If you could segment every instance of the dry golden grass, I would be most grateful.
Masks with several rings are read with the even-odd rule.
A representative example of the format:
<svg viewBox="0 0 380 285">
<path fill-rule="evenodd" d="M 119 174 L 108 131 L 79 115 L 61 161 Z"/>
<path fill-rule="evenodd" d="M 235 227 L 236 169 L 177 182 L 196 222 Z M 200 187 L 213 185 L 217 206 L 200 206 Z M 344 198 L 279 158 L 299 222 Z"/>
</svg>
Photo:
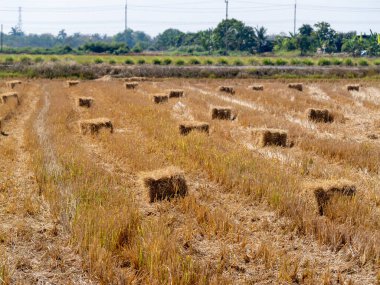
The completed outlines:
<svg viewBox="0 0 380 285">
<path fill-rule="evenodd" d="M 73 244 L 77 246 L 88 272 L 105 284 L 240 284 L 266 282 L 272 283 L 335 284 L 337 279 L 341 282 L 375 282 L 380 260 L 379 236 L 379 197 L 376 193 L 378 157 L 368 161 L 370 153 L 377 153 L 379 147 L 375 142 L 339 141 L 338 137 L 350 132 L 359 137 L 361 133 L 355 124 L 367 117 L 356 118 L 351 112 L 359 116 L 366 105 L 357 106 L 349 93 L 342 95 L 342 90 L 328 91 L 334 89 L 329 83 L 321 83 L 322 88 L 333 99 L 325 102 L 308 95 L 308 84 L 304 83 L 304 93 L 288 89 L 285 82 L 265 82 L 265 90 L 259 93 L 246 89 L 250 84 L 249 80 L 225 82 L 221 80 L 171 80 L 160 82 L 141 82 L 137 91 L 126 91 L 122 82 L 83 82 L 76 88 L 62 90 L 62 81 L 43 82 L 41 99 L 37 111 L 46 109 L 46 113 L 37 113 L 32 117 L 27 133 L 28 148 L 34 151 L 33 164 L 41 192 L 48 200 L 53 214 L 71 235 Z M 189 189 L 188 197 L 149 205 L 139 181 L 138 173 L 163 168 L 172 165 L 180 166 L 186 173 Z M 333 179 L 339 176 L 356 179 L 358 194 L 350 200 L 334 199 L 327 205 L 323 219 L 309 207 L 309 198 L 300 194 L 304 179 Z M 243 135 L 235 135 L 234 131 L 249 127 L 286 129 L 297 145 L 291 149 L 267 149 L 294 158 L 296 163 L 288 165 L 245 146 Z M 179 100 L 188 108 L 195 119 L 209 124 L 213 129 L 209 137 L 195 131 L 184 137 L 178 131 L 178 124 L 186 118 L 176 117 L 174 108 Z M 328 126 L 308 125 L 304 112 L 310 106 L 329 109 L 351 116 L 347 124 L 334 123 Z M 77 132 L 77 121 L 106 116 L 111 118 L 114 128 L 114 135 L 82 136 Z M 239 114 L 238 121 L 213 121 L 209 114 L 210 105 L 229 105 Z M 172 98 L 165 104 L 156 107 L 149 97 L 165 89 L 182 89 L 187 97 Z M 92 96 L 97 103 L 85 112 L 75 108 L 75 99 L 79 96 Z M 236 91 L 233 101 L 227 101 L 216 90 L 221 84 L 234 86 Z M 24 203 L 27 215 L 35 214 L 34 201 L 26 199 Z M 358 170 L 364 168 L 369 170 L 368 176 L 362 175 Z M 327 132 L 335 135 L 329 138 L 322 137 Z M 327 245 L 333 251 L 325 250 L 320 244 Z M 368 150 L 363 149 L 363 144 L 370 144 Z M 215 94 L 201 93 L 202 89 Z M 60 255 L 52 250 L 51 255 Z"/>
</svg>

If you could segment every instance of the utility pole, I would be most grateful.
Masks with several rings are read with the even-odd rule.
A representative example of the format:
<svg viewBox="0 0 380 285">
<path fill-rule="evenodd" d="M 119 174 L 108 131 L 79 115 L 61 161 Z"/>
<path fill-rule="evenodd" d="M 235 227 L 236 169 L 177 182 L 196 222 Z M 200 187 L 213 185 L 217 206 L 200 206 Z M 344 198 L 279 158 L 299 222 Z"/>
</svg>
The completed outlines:
<svg viewBox="0 0 380 285">
<path fill-rule="evenodd" d="M 225 0 L 226 6 L 226 20 L 228 20 L 228 14 L 229 4 L 229 0 Z"/>
<path fill-rule="evenodd" d="M 226 6 L 226 22 L 225 39 L 225 52 L 227 56 L 228 53 L 228 16 L 229 4 L 229 0 L 225 0 Z"/>
<path fill-rule="evenodd" d="M 21 32 L 22 30 L 22 7 L 19 7 L 18 10 L 19 14 L 18 23 L 18 27 Z"/>
<path fill-rule="evenodd" d="M 3 51 L 3 24 L 1 24 L 1 29 L 0 44 L 0 50 L 2 54 Z"/>
<path fill-rule="evenodd" d="M 295 0 L 294 13 L 294 37 L 296 34 L 296 26 L 297 12 L 297 0 Z"/>
<path fill-rule="evenodd" d="M 125 41 L 127 45 L 127 31 L 128 27 L 127 23 L 128 24 L 127 20 L 128 10 L 128 3 L 127 3 L 128 1 L 126 0 L 125 7 L 125 32 L 124 30 L 125 34 Z"/>
</svg>

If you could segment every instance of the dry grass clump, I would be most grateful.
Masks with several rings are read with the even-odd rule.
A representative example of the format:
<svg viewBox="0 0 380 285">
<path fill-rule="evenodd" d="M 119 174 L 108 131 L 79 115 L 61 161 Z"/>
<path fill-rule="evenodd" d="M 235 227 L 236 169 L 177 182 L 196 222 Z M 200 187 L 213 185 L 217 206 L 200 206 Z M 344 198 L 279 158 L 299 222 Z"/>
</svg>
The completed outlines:
<svg viewBox="0 0 380 285">
<path fill-rule="evenodd" d="M 185 121 L 185 122 L 180 123 L 179 128 L 180 134 L 183 135 L 187 135 L 192 131 L 196 131 L 203 132 L 208 134 L 209 132 L 209 124 L 204 122 L 189 121 Z"/>
<path fill-rule="evenodd" d="M 6 82 L 6 86 L 9 88 L 13 89 L 16 85 L 21 85 L 22 83 L 21 81 L 17 80 L 12 80 L 14 81 L 10 81 Z"/>
<path fill-rule="evenodd" d="M 217 89 L 221 92 L 223 92 L 234 95 L 235 94 L 235 90 L 234 87 L 230 86 L 221 86 Z"/>
<path fill-rule="evenodd" d="M 272 145 L 277 146 L 286 147 L 287 143 L 287 135 L 288 137 L 287 131 L 275 129 L 261 128 L 256 128 L 258 129 L 253 129 L 251 133 L 252 134 L 252 138 L 255 144 L 260 147 L 263 147 Z"/>
<path fill-rule="evenodd" d="M 169 96 L 164 94 L 155 94 L 157 95 L 153 95 L 152 98 L 153 102 L 157 104 L 164 103 L 168 102 L 169 98 Z"/>
<path fill-rule="evenodd" d="M 250 88 L 248 89 L 255 91 L 264 91 L 264 86 L 262 85 L 253 85 L 248 87 Z"/>
<path fill-rule="evenodd" d="M 316 202 L 317 210 L 320 215 L 324 215 L 326 212 L 326 207 L 331 203 L 334 198 L 337 199 L 344 197 L 353 197 L 356 193 L 356 186 L 351 182 L 343 180 L 324 180 L 320 181 L 309 182 L 305 183 L 305 187 L 309 193 L 313 193 Z"/>
<path fill-rule="evenodd" d="M 347 90 L 350 91 L 360 91 L 360 85 L 358 84 L 354 84 L 356 85 L 347 85 Z"/>
<path fill-rule="evenodd" d="M 126 82 L 125 85 L 126 89 L 136 89 L 138 87 L 139 83 L 137 82 Z"/>
<path fill-rule="evenodd" d="M 184 96 L 184 91 L 182 90 L 170 90 L 169 93 L 169 98 L 180 98 Z"/>
<path fill-rule="evenodd" d="M 309 121 L 325 123 L 330 123 L 334 121 L 334 117 L 332 113 L 329 110 L 325 109 L 318 109 L 310 108 L 306 111 Z"/>
<path fill-rule="evenodd" d="M 222 107 L 214 106 L 210 108 L 211 112 L 211 116 L 214 121 L 214 119 L 225 120 L 233 120 L 234 118 L 233 114 L 232 113 L 232 107 Z"/>
<path fill-rule="evenodd" d="M 188 189 L 183 171 L 175 167 L 170 167 L 158 170 L 146 173 L 141 174 L 141 177 L 144 187 L 148 190 L 150 203 L 163 200 L 169 200 L 176 197 L 183 197 L 187 195 Z"/>
<path fill-rule="evenodd" d="M 301 83 L 290 83 L 289 85 L 288 83 L 288 88 L 293 89 L 295 89 L 302 92 L 303 90 L 303 84 Z"/>
<path fill-rule="evenodd" d="M 21 103 L 19 101 L 18 93 L 14 92 L 6 92 L 8 93 L 4 93 L 0 95 L 0 97 L 2 104 L 6 104 L 7 102 L 11 100 L 15 100 L 17 103 L 17 104 Z"/>
<path fill-rule="evenodd" d="M 105 129 L 110 131 L 110 133 L 113 133 L 113 125 L 110 119 L 104 118 L 97 118 L 99 119 L 95 119 L 83 120 L 79 121 L 79 125 L 81 133 L 85 135 L 89 133 L 92 134 L 96 134 L 100 132 L 100 130 Z"/>
<path fill-rule="evenodd" d="M 81 82 L 80 81 L 74 80 L 70 80 L 66 82 L 68 87 L 72 87 L 77 85 Z"/>
<path fill-rule="evenodd" d="M 146 77 L 128 77 L 130 78 L 125 78 L 124 81 L 129 82 L 141 82 L 146 81 L 149 79 Z"/>
<path fill-rule="evenodd" d="M 81 107 L 85 107 L 89 108 L 93 105 L 94 101 L 95 100 L 91 97 L 82 97 L 78 98 L 78 106 Z"/>
</svg>

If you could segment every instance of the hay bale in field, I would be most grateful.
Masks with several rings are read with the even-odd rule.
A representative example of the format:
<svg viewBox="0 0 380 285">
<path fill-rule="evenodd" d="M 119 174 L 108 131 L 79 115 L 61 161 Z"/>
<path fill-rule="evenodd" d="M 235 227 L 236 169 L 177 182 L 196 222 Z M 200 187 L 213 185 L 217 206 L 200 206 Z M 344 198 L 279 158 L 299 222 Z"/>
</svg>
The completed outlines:
<svg viewBox="0 0 380 285">
<path fill-rule="evenodd" d="M 235 118 L 232 113 L 232 108 L 230 107 L 226 107 L 213 106 L 210 108 L 211 116 L 211 117 L 214 121 L 214 119 L 225 120 L 234 120 Z"/>
<path fill-rule="evenodd" d="M 81 82 L 80 81 L 74 80 L 68 80 L 70 81 L 66 81 L 66 83 L 68 87 L 72 87 L 77 85 Z"/>
<path fill-rule="evenodd" d="M 287 143 L 287 135 L 288 137 L 287 131 L 283 130 L 276 129 L 260 128 L 255 128 L 257 129 L 252 129 L 251 136 L 252 134 L 252 139 L 255 144 L 260 147 L 271 146 L 269 145 L 277 146 L 286 147 Z"/>
<path fill-rule="evenodd" d="M 12 80 L 14 81 L 10 81 L 6 82 L 6 85 L 7 87 L 12 89 L 15 88 L 16 85 L 21 85 L 22 83 L 21 81 L 17 80 Z"/>
<path fill-rule="evenodd" d="M 146 81 L 149 79 L 145 77 L 128 77 L 130 78 L 125 78 L 124 81 L 129 82 L 141 82 Z"/>
<path fill-rule="evenodd" d="M 182 90 L 170 90 L 169 93 L 169 98 L 180 98 L 184 96 L 184 91 Z"/>
<path fill-rule="evenodd" d="M 341 197 L 346 197 L 350 198 L 356 195 L 357 190 L 355 185 L 351 182 L 343 180 L 331 181 L 322 180 L 318 180 L 313 182 L 305 183 L 305 187 L 308 193 L 312 193 L 314 197 L 314 203 L 316 210 L 321 216 L 325 214 L 326 210 L 326 206 L 331 202 L 334 197 L 338 199 Z"/>
<path fill-rule="evenodd" d="M 83 120 L 79 121 L 79 125 L 81 133 L 85 135 L 88 134 L 95 134 L 99 133 L 99 131 L 103 129 L 107 130 L 111 133 L 113 133 L 113 126 L 112 121 L 106 118 L 97 118 L 99 119 L 95 119 Z"/>
<path fill-rule="evenodd" d="M 316 109 L 310 108 L 308 109 L 307 109 L 306 113 L 309 121 L 325 123 L 330 123 L 334 121 L 334 117 L 330 111 L 326 109 Z"/>
<path fill-rule="evenodd" d="M 125 85 L 126 89 L 136 89 L 138 87 L 139 83 L 137 82 L 126 82 Z"/>
<path fill-rule="evenodd" d="M 303 90 L 303 84 L 301 83 L 290 83 L 289 85 L 288 83 L 288 88 L 293 89 L 295 89 L 302 92 Z"/>
<path fill-rule="evenodd" d="M 235 94 L 235 90 L 234 87 L 230 86 L 221 86 L 217 89 L 221 92 L 223 92 L 234 95 Z"/>
<path fill-rule="evenodd" d="M 89 108 L 93 105 L 94 99 L 91 97 L 79 97 L 78 100 L 78 106 L 81 107 L 85 107 Z"/>
<path fill-rule="evenodd" d="M 6 104 L 8 101 L 12 100 L 16 100 L 18 105 L 20 103 L 19 100 L 18 93 L 14 92 L 7 92 L 9 93 L 4 93 L 0 95 L 0 97 L 2 104 Z"/>
<path fill-rule="evenodd" d="M 164 103 L 168 102 L 169 98 L 169 96 L 164 94 L 155 94 L 157 95 L 153 95 L 152 98 L 153 102 L 157 104 Z"/>
<path fill-rule="evenodd" d="M 180 122 L 179 128 L 180 134 L 183 135 L 188 135 L 190 132 L 195 131 L 203 132 L 209 134 L 209 124 L 204 122 L 190 121 L 185 121 L 181 123 Z"/>
<path fill-rule="evenodd" d="M 354 85 L 347 85 L 347 90 L 350 91 L 360 91 L 360 85 L 356 84 Z"/>
<path fill-rule="evenodd" d="M 264 86 L 262 85 L 251 85 L 253 86 L 249 86 L 249 90 L 250 89 L 254 91 L 264 91 Z"/>
<path fill-rule="evenodd" d="M 170 167 L 142 174 L 141 177 L 144 186 L 148 191 L 150 203 L 163 200 L 169 200 L 176 197 L 183 197 L 187 195 L 188 189 L 185 177 L 183 171 L 175 167 Z"/>
</svg>

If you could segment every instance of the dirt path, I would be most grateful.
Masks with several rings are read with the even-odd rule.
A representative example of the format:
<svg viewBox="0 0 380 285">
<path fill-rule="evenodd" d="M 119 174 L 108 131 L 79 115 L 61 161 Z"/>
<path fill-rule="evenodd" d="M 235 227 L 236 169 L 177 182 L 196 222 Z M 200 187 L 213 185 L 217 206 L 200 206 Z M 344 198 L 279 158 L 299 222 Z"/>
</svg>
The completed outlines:
<svg viewBox="0 0 380 285">
<path fill-rule="evenodd" d="M 49 207 L 41 195 L 33 172 L 30 166 L 31 161 L 30 150 L 26 149 L 25 134 L 25 128 L 36 108 L 39 98 L 37 88 L 33 85 L 28 91 L 24 103 L 5 127 L 9 136 L 0 140 L 0 146 L 2 150 L 2 162 L 0 170 L 0 234 L 6 261 L 7 274 L 3 278 L 11 284 L 92 284 L 81 267 L 82 261 L 68 243 L 69 237 L 59 224 L 53 220 L 50 214 Z M 45 100 L 45 107 L 40 110 L 39 121 L 44 121 L 44 109 L 48 107 Z M 43 132 L 43 126 L 39 125 L 41 132 Z"/>
</svg>

